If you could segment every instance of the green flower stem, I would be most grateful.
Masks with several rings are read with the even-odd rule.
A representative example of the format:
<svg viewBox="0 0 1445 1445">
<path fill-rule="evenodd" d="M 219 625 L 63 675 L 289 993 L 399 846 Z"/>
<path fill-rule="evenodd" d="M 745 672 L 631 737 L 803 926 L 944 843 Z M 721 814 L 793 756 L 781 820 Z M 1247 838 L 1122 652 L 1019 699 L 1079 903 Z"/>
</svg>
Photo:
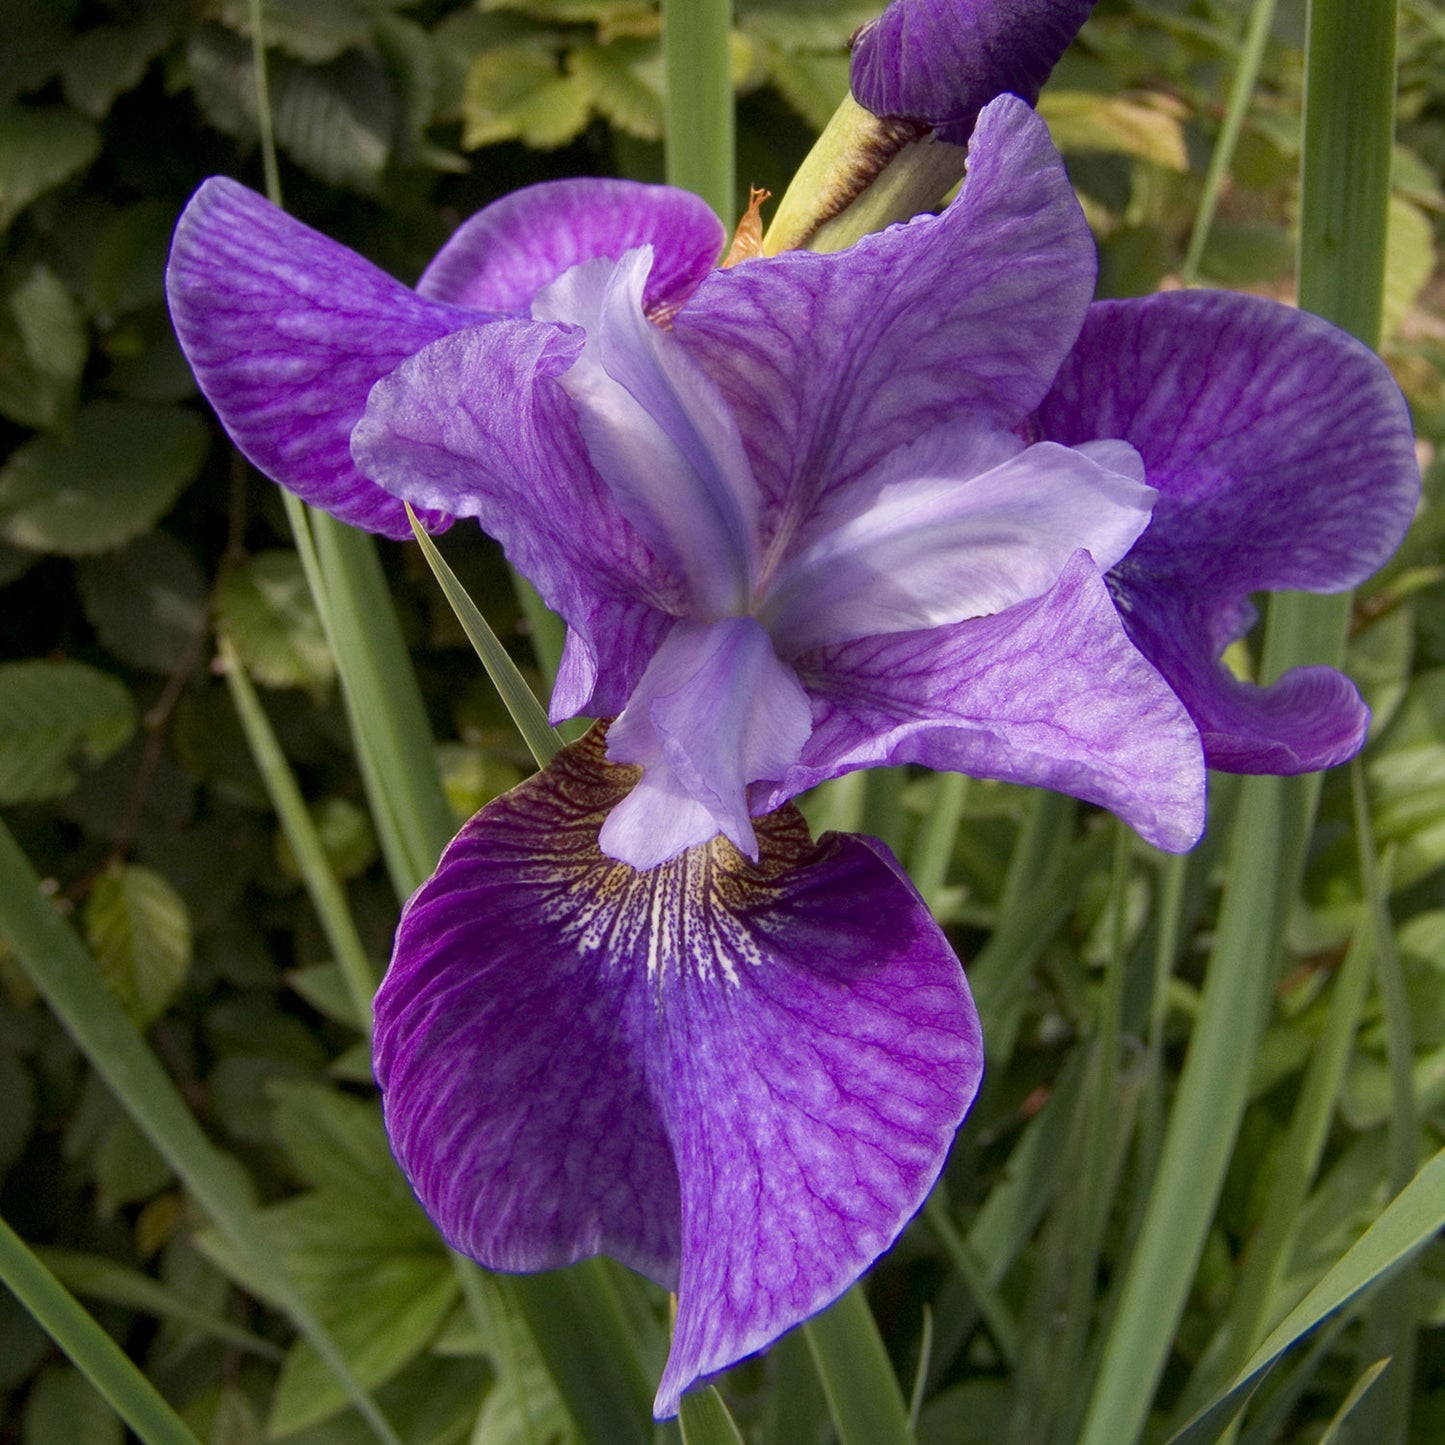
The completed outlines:
<svg viewBox="0 0 1445 1445">
<path fill-rule="evenodd" d="M 916 1445 L 901 1390 L 861 1286 L 855 1284 L 832 1306 L 802 1327 L 817 1368 L 840 1445 Z"/>
<path fill-rule="evenodd" d="M 1288 901 L 1296 891 L 1319 788 L 1317 779 L 1248 778 L 1234 832 L 1229 878 L 1194 1032 L 1166 1133 L 1158 1177 L 1128 1269 L 1086 1419 L 1082 1445 L 1124 1445 L 1138 1438 L 1184 1304 L 1228 1165 L 1263 1024 Z M 1395 0 L 1310 0 L 1300 240 L 1300 302 L 1373 345 L 1378 336 L 1383 292 L 1385 224 L 1393 132 Z M 1351 600 L 1283 594 L 1270 603 L 1263 677 L 1272 678 L 1292 665 L 1340 661 Z"/>
<path fill-rule="evenodd" d="M 665 137 L 667 182 L 700 194 L 727 225 L 733 222 L 736 195 L 734 151 L 735 122 L 731 70 L 731 0 L 662 0 L 663 42 L 666 73 Z"/>
<path fill-rule="evenodd" d="M 240 1192 L 232 1164 L 210 1143 L 166 1072 L 103 983 L 95 965 L 71 927 L 58 914 L 9 831 L 0 824 L 0 926 L 33 983 L 107 1086 L 246 1264 L 249 1274 L 264 1285 L 265 1293 L 288 1314 L 338 1379 L 378 1439 L 397 1445 L 398 1439 L 369 1396 L 354 1378 L 342 1352 L 298 1294 Z"/>
<path fill-rule="evenodd" d="M 333 870 L 308 809 L 254 687 L 227 639 L 218 639 L 227 684 L 253 756 L 301 872 L 307 890 L 344 981 L 358 1025 L 370 1036 L 373 997 L 377 980 L 355 927 L 344 891 Z"/>
<path fill-rule="evenodd" d="M 147 1379 L 85 1309 L 68 1292 L 4 1220 L 0 1218 L 0 1279 L 146 1445 L 200 1445 L 196 1438 Z"/>
<path fill-rule="evenodd" d="M 1238 64 L 1232 81 L 1224 118 L 1211 155 L 1182 270 L 1182 277 L 1187 286 L 1196 284 L 1220 197 L 1255 90 L 1276 10 L 1276 0 L 1254 0 Z"/>
</svg>

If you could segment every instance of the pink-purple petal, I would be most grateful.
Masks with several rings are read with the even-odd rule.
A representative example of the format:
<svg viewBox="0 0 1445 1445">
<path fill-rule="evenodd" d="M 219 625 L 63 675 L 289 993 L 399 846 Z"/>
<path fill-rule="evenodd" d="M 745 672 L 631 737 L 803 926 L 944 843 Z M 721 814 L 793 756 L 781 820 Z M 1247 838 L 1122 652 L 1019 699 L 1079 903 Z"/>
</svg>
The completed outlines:
<svg viewBox="0 0 1445 1445">
<path fill-rule="evenodd" d="M 374 383 L 431 341 L 488 319 L 474 311 L 421 298 L 355 253 L 298 222 L 250 190 L 227 178 L 212 178 L 199 189 L 179 219 L 165 281 L 173 322 L 198 383 L 240 449 L 262 472 L 311 503 L 356 526 L 393 537 L 412 536 L 401 502 L 355 470 L 348 441 Z M 422 518 L 433 530 L 445 524 L 444 512 L 428 511 Z"/>
<path fill-rule="evenodd" d="M 795 664 L 814 702 L 814 732 L 800 764 L 768 798 L 775 803 L 825 779 L 854 769 L 903 762 L 1062 791 L 1113 810 L 1152 844 L 1179 852 L 1195 844 L 1204 825 L 1205 775 L 1198 731 L 1176 696 L 1128 639 L 1094 562 L 1083 552 L 1076 554 L 1050 593 L 992 616 L 919 632 L 863 639 L 803 655 Z"/>
<path fill-rule="evenodd" d="M 596 258 L 618 259 L 638 245 L 652 245 L 658 258 L 648 280 L 643 301 L 649 312 L 674 308 L 685 300 L 717 262 L 726 239 L 722 224 L 699 197 L 678 189 L 613 179 L 569 179 L 533 185 L 508 194 L 465 221 L 433 260 L 417 286 L 421 295 L 463 306 L 505 314 L 526 314 L 536 293 L 577 263 Z"/>
<path fill-rule="evenodd" d="M 927 1194 L 980 1081 L 982 1058 L 977 1018 L 955 955 L 887 851 L 873 841 L 831 835 L 814 846 L 791 808 L 758 821 L 761 861 L 753 865 L 722 840 L 644 874 L 603 856 L 595 846 L 600 821 L 632 784 L 636 771 L 606 765 L 597 731 L 470 822 L 405 911 L 391 967 L 377 998 L 376 1065 L 394 1151 L 448 1241 L 496 1269 L 539 1269 L 604 1250 L 679 1291 L 676 1333 L 655 1407 L 660 1417 L 675 1413 L 682 1390 L 767 1343 L 838 1296 L 889 1246 Z"/>
<path fill-rule="evenodd" d="M 1014 428 L 1038 404 L 1076 336 L 1095 282 L 1094 244 L 1044 124 L 1021 102 L 1005 97 L 981 117 L 963 190 L 946 212 L 865 238 L 850 250 L 831 255 L 792 252 L 712 274 L 674 320 L 674 333 L 710 373 L 735 413 L 762 493 L 764 544 L 805 526 L 825 494 L 864 477 L 887 453 L 966 413 L 978 427 Z"/>
<path fill-rule="evenodd" d="M 542 322 L 503 320 L 444 338 L 405 361 L 375 387 L 352 438 L 357 466 L 389 492 L 414 504 L 474 517 L 575 632 L 565 689 L 568 708 L 620 709 L 672 615 L 685 606 L 685 592 L 620 512 L 609 489 L 590 464 L 570 399 L 555 379 L 580 353 L 583 337 L 575 329 Z"/>
<path fill-rule="evenodd" d="M 911 120 L 931 127 L 941 140 L 965 144 L 980 109 L 999 94 L 1011 93 L 1033 103 L 1047 77 L 1093 9 L 1094 0 L 893 0 L 881 16 L 860 28 L 852 47 L 850 83 L 855 99 L 878 116 Z"/>
<path fill-rule="evenodd" d="M 1079 341 L 1037 414 L 1042 434 L 1070 445 L 1105 436 L 1127 440 L 1142 453 L 1148 483 L 1160 492 L 1149 529 L 1109 578 L 1130 635 L 1173 685 L 1205 731 L 1210 764 L 1241 771 L 1300 771 L 1338 762 L 1363 736 L 1363 707 L 1350 684 L 1310 673 L 1264 699 L 1232 678 L 1218 662 L 1223 649 L 1250 625 L 1249 593 L 1286 588 L 1331 592 L 1355 586 L 1384 562 L 1403 538 L 1419 496 L 1419 476 L 1406 404 L 1382 362 L 1364 346 L 1316 317 L 1257 298 L 1219 293 L 1184 292 L 1092 306 Z"/>
</svg>

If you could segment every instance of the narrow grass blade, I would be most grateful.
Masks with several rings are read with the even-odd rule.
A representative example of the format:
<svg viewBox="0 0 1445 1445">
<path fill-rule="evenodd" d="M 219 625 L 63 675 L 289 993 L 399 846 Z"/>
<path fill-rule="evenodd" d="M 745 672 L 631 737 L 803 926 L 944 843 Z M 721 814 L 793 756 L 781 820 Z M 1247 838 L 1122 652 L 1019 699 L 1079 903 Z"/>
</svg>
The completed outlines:
<svg viewBox="0 0 1445 1445">
<path fill-rule="evenodd" d="M 922 1321 L 917 1363 L 914 1374 L 914 1382 L 908 1402 L 908 1422 L 910 1429 L 916 1431 L 926 1391 L 927 1381 L 932 1358 L 934 1331 L 932 1310 L 926 1302 L 922 1307 Z"/>
<path fill-rule="evenodd" d="M 651 1405 L 653 1390 L 639 1359 L 626 1311 L 605 1275 L 603 1261 L 593 1259 L 560 1271 L 504 1279 L 501 1283 L 509 1307 L 525 1321 L 535 1345 L 573 1420 L 581 1445 L 652 1445 Z"/>
<path fill-rule="evenodd" d="M 1223 121 L 1212 151 L 1182 269 L 1182 278 L 1188 286 L 1196 284 L 1221 194 L 1255 90 L 1276 9 L 1276 0 L 1254 0 L 1239 59 L 1232 81 Z"/>
<path fill-rule="evenodd" d="M 225 669 L 225 679 L 251 751 L 303 877 L 309 895 L 341 973 L 358 1023 L 369 1036 L 371 1029 L 372 1001 L 376 980 L 352 918 L 344 891 L 332 868 L 304 800 L 254 687 L 228 641 L 223 637 L 217 640 Z"/>
<path fill-rule="evenodd" d="M 419 545 L 441 588 L 539 767 L 545 766 L 563 745 L 562 737 L 550 726 L 545 711 L 505 649 L 409 507 L 408 514 Z"/>
<path fill-rule="evenodd" d="M 961 773 L 938 773 L 930 781 L 932 792 L 930 805 L 909 858 L 909 874 L 931 911 L 936 913 L 942 903 L 957 834 L 963 816 L 970 779 Z"/>
<path fill-rule="evenodd" d="M 982 1317 L 1002 1360 L 1011 1367 L 1017 1361 L 1020 1334 L 1019 1325 L 1012 1311 L 990 1282 L 985 1263 L 954 1225 L 941 1187 L 935 1187 L 924 1206 L 924 1218 L 939 1240 Z"/>
<path fill-rule="evenodd" d="M 83 945 L 42 892 L 39 881 L 8 830 L 0 824 L 0 932 L 8 938 L 28 976 L 122 1106 L 175 1171 L 199 1205 L 244 1258 L 251 1273 L 296 1324 L 340 1382 L 378 1439 L 397 1445 L 397 1438 L 373 1401 L 354 1378 L 341 1351 L 297 1293 L 237 1188 L 232 1166 L 208 1140 L 166 1072 L 104 984 Z"/>
<path fill-rule="evenodd" d="M 1388 1357 L 1375 1362 L 1361 1374 L 1332 1418 L 1324 1434 L 1320 1438 L 1319 1445 L 1338 1445 L 1343 1437 L 1342 1432 L 1346 1422 L 1391 1362 Z"/>
<path fill-rule="evenodd" d="M 0 1219 L 0 1279 L 146 1445 L 199 1445 L 198 1441 L 169 1405 L 111 1338 L 4 1221 Z"/>
<path fill-rule="evenodd" d="M 840 1445 L 916 1445 L 900 1388 L 862 1289 L 856 1284 L 828 1309 L 802 1327 L 818 1371 Z"/>
<path fill-rule="evenodd" d="M 743 1438 L 725 1404 L 715 1388 L 708 1387 L 683 1396 L 679 1417 L 682 1437 L 685 1445 L 744 1445 Z"/>
<path fill-rule="evenodd" d="M 666 78 L 665 133 L 667 182 L 702 196 L 727 225 L 731 225 L 735 203 L 734 120 L 730 43 L 732 0 L 662 0 L 663 43 Z"/>
<path fill-rule="evenodd" d="M 1262 1375 L 1282 1353 L 1332 1313 L 1341 1308 L 1433 1240 L 1445 1224 L 1445 1153 L 1445 1149 L 1435 1155 L 1326 1275 L 1273 1330 L 1250 1359 L 1233 1387 L 1169 1440 L 1168 1445 L 1201 1445 L 1214 1440 Z"/>
<path fill-rule="evenodd" d="M 257 1357 L 279 1363 L 286 1353 L 269 1341 L 202 1310 L 151 1277 L 106 1256 L 59 1248 L 42 1248 L 36 1251 L 38 1259 L 66 1288 L 76 1294 L 114 1304 L 164 1320 Z"/>
</svg>

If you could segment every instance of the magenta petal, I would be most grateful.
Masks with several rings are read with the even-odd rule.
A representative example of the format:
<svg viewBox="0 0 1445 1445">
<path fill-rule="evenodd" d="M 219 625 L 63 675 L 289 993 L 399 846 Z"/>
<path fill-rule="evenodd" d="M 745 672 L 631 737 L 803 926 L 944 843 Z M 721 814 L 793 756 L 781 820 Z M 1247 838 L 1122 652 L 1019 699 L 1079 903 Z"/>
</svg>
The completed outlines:
<svg viewBox="0 0 1445 1445">
<path fill-rule="evenodd" d="M 712 274 L 674 320 L 674 333 L 711 374 L 736 415 L 762 495 L 764 536 L 805 523 L 824 495 L 850 486 L 898 448 L 965 415 L 976 428 L 1015 428 L 1043 397 L 1084 316 L 1095 278 L 1094 244 L 1044 124 L 1021 102 L 1005 97 L 981 117 L 963 190 L 946 212 L 866 237 L 850 250 L 831 255 L 792 252 Z"/>
<path fill-rule="evenodd" d="M 165 279 L 172 320 L 199 384 L 237 445 L 260 470 L 307 501 L 354 525 L 395 538 L 412 536 L 401 502 L 361 475 L 352 463 L 348 440 L 373 384 L 413 353 L 440 337 L 488 319 L 483 315 L 421 298 L 353 252 L 306 227 L 242 185 L 215 177 L 198 189 L 177 225 Z M 433 530 L 446 521 L 439 512 L 422 518 Z"/>
<path fill-rule="evenodd" d="M 1419 496 L 1419 477 L 1407 408 L 1386 367 L 1371 351 L 1319 318 L 1257 298 L 1219 293 L 1182 292 L 1092 306 L 1083 332 L 1037 416 L 1044 435 L 1067 444 L 1114 437 L 1133 443 L 1143 457 L 1147 482 L 1159 491 L 1150 527 L 1109 579 L 1130 635 L 1177 691 L 1204 732 L 1210 765 L 1240 771 L 1294 772 L 1326 766 L 1349 755 L 1362 738 L 1366 715 L 1352 684 L 1317 669 L 1284 682 L 1268 696 L 1235 681 L 1218 662 L 1223 649 L 1250 626 L 1249 593 L 1286 588 L 1330 592 L 1355 586 L 1385 561 L 1403 538 Z"/>
<path fill-rule="evenodd" d="M 1094 0 L 893 0 L 880 17 L 865 24 L 854 39 L 849 79 L 854 97 L 875 115 L 912 120 L 931 126 L 942 141 L 965 144 L 979 110 L 997 95 L 1010 92 L 1032 103 L 1047 77 L 1093 9 Z"/>
<path fill-rule="evenodd" d="M 686 299 L 717 262 L 726 239 L 723 225 L 700 198 L 679 189 L 611 179 L 570 179 L 538 184 L 515 191 L 483 209 L 461 225 L 431 263 L 417 287 L 421 295 L 463 306 L 501 313 L 526 314 L 536 293 L 574 265 L 595 258 L 620 259 L 627 250 L 646 244 L 653 245 L 657 260 L 645 286 L 644 303 L 648 311 L 672 309 Z"/>
<path fill-rule="evenodd" d="M 814 846 L 792 809 L 758 820 L 762 862 L 753 866 L 722 840 L 645 873 L 607 859 L 595 847 L 600 820 L 630 787 L 636 773 L 604 764 L 597 731 L 468 824 L 405 911 L 391 968 L 377 998 L 376 1059 L 394 1151 L 448 1241 L 494 1268 L 537 1270 L 604 1249 L 678 1291 L 677 1329 L 655 1410 L 671 1416 L 684 1388 L 766 1344 L 838 1296 L 890 1245 L 930 1189 L 981 1076 L 977 1018 L 955 955 L 882 844 L 832 834 Z"/>
<path fill-rule="evenodd" d="M 904 762 L 1063 791 L 1113 810 L 1152 844 L 1180 852 L 1196 843 L 1204 824 L 1205 774 L 1197 730 L 1172 690 L 1127 638 L 1094 562 L 1082 551 L 1073 558 L 1050 593 L 994 615 L 921 632 L 867 638 L 803 655 L 794 663 L 814 702 L 815 730 L 799 765 L 768 800 L 775 803 L 823 780 L 858 768 Z"/>
</svg>

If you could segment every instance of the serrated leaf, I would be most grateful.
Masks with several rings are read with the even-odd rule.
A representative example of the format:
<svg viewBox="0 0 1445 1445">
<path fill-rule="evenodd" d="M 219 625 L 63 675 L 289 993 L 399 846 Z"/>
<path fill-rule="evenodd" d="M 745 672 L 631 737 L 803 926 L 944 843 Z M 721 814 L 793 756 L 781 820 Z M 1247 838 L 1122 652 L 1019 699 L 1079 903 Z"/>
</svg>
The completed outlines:
<svg viewBox="0 0 1445 1445">
<path fill-rule="evenodd" d="M 121 1114 L 112 1123 L 103 1136 L 98 1147 L 88 1157 L 90 1175 L 97 1188 L 96 1211 L 101 1218 L 111 1218 L 120 1208 L 149 1199 L 170 1184 L 174 1177 L 172 1170 L 129 1116 Z"/>
<path fill-rule="evenodd" d="M 307 63 L 318 64 L 333 60 L 349 49 L 365 46 L 371 41 L 378 20 L 407 5 L 412 0 L 264 0 L 263 19 L 266 44 Z M 251 34 L 251 0 L 220 0 L 220 17 L 228 27 L 249 38 Z"/>
<path fill-rule="evenodd" d="M 77 780 L 72 764 L 78 756 L 93 764 L 101 762 L 123 745 L 135 731 L 135 707 L 128 690 L 118 680 L 87 665 L 74 661 L 31 660 L 0 665 L 0 804 L 55 799 L 72 790 Z"/>
<path fill-rule="evenodd" d="M 123 1429 L 120 1419 L 79 1371 L 69 1366 L 47 1369 L 30 1392 L 26 1405 L 24 1423 L 24 1445 L 122 1445 Z"/>
<path fill-rule="evenodd" d="M 333 796 L 323 799 L 309 811 L 328 862 L 338 879 L 345 880 L 357 877 L 367 869 L 377 856 L 377 841 L 368 814 L 351 799 Z M 276 843 L 277 862 L 288 875 L 300 882 L 305 876 L 284 833 L 278 833 Z"/>
<path fill-rule="evenodd" d="M 120 659 L 135 666 L 167 675 L 195 644 L 206 625 L 206 588 L 203 574 L 186 549 L 166 534 L 152 531 L 114 555 L 82 560 L 76 571 L 86 615 L 106 648 Z"/>
<path fill-rule="evenodd" d="M 150 529 L 168 510 L 202 465 L 209 441 L 208 429 L 194 413 L 181 408 L 135 402 L 97 401 L 81 409 L 67 434 L 40 435 L 20 447 L 0 474 L 0 535 L 12 545 L 74 557 L 115 549 Z"/>
<path fill-rule="evenodd" d="M 431 1235 L 391 1154 L 378 1105 L 320 1085 L 277 1084 L 269 1091 L 276 1102 L 276 1126 L 282 1143 L 295 1169 L 308 1183 L 340 1194 L 367 1198 L 369 1210 L 395 1211 L 407 1222 L 407 1234 L 420 1227 L 422 1240 Z"/>
<path fill-rule="evenodd" d="M 758 46 L 768 77 L 795 111 L 817 130 L 822 130 L 848 91 L 849 62 L 846 54 L 791 53 L 769 43 Z"/>
<path fill-rule="evenodd" d="M 85 934 L 106 982 L 138 1027 L 145 1027 L 163 1011 L 181 987 L 192 958 L 191 923 L 184 902 L 163 876 L 141 865 L 119 865 L 99 877 L 87 897 L 84 912 Z"/>
<path fill-rule="evenodd" d="M 174 33 L 166 15 L 144 11 L 133 24 L 100 26 L 77 35 L 67 50 L 59 66 L 65 99 L 78 110 L 96 120 L 104 119 L 116 98 L 138 86 L 150 64 L 169 43 Z"/>
<path fill-rule="evenodd" d="M 286 975 L 287 982 L 302 998 L 322 1015 L 355 1028 L 362 1026 L 346 978 L 338 963 L 323 963 L 289 971 Z"/>
<path fill-rule="evenodd" d="M 101 139 L 98 128 L 85 118 L 61 107 L 14 108 L 0 110 L 0 232 L 34 200 L 89 165 L 100 151 Z"/>
<path fill-rule="evenodd" d="M 391 149 L 396 119 L 396 102 L 385 68 L 374 55 L 350 49 L 322 68 L 305 66 L 284 56 L 274 57 L 269 68 L 272 117 L 277 143 L 302 166 L 325 181 L 374 195 Z M 216 27 L 199 26 L 189 40 L 187 59 L 196 97 L 208 119 L 220 130 L 252 140 L 258 132 L 250 43 Z"/>
<path fill-rule="evenodd" d="M 1180 107 L 1172 99 L 1158 94 L 1137 99 L 1086 91 L 1046 90 L 1039 102 L 1039 113 L 1048 123 L 1056 145 L 1062 150 L 1099 151 L 1132 156 L 1184 174 L 1189 168 Z"/>
<path fill-rule="evenodd" d="M 785 53 L 846 51 L 850 37 L 863 23 L 877 14 L 880 7 L 874 0 L 738 0 L 737 23 L 744 32 Z"/>
<path fill-rule="evenodd" d="M 272 687 L 303 686 L 316 691 L 328 687 L 334 678 L 335 665 L 296 553 L 275 549 L 258 554 L 228 574 L 217 596 L 217 622 L 256 681 Z"/>
<path fill-rule="evenodd" d="M 1434 271 L 1436 262 L 1433 227 L 1427 215 L 1415 204 L 1398 196 L 1392 196 L 1389 201 L 1382 337 L 1388 340 L 1396 335 Z"/>
<path fill-rule="evenodd" d="M 587 85 L 575 75 L 562 74 L 550 53 L 528 46 L 505 46 L 484 52 L 474 60 L 465 81 L 463 100 L 463 148 L 468 149 L 516 139 L 536 149 L 552 149 L 574 139 L 588 122 L 589 104 Z"/>
<path fill-rule="evenodd" d="M 88 352 L 85 322 L 70 292 L 48 267 L 38 262 L 6 296 L 0 323 L 0 413 L 24 425 L 40 428 L 51 427 L 72 407 Z"/>
<path fill-rule="evenodd" d="M 660 34 L 660 16 L 656 5 L 646 0 L 481 0 L 480 8 L 484 11 L 507 10 L 524 12 L 531 20 L 544 24 L 595 24 L 601 41 L 622 36 L 646 37 Z"/>
<path fill-rule="evenodd" d="M 644 140 L 660 140 L 663 132 L 664 108 L 664 73 L 660 42 L 644 39 L 622 39 L 606 45 L 583 45 L 568 52 L 568 70 L 583 83 L 592 104 L 612 125 Z"/>
</svg>

